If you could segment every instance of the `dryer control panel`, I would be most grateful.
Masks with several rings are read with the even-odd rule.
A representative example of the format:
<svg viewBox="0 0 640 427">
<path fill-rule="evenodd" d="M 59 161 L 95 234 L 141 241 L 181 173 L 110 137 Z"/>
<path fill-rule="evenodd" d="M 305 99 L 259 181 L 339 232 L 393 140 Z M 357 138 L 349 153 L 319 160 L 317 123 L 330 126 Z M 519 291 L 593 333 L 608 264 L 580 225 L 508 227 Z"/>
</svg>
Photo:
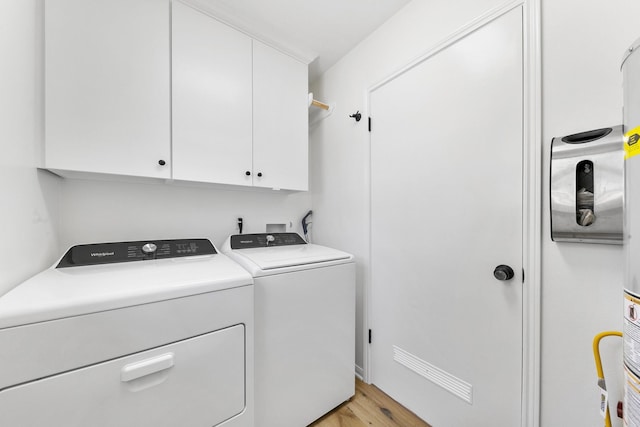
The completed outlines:
<svg viewBox="0 0 640 427">
<path fill-rule="evenodd" d="M 258 234 L 248 234 L 234 235 L 230 236 L 230 243 L 231 249 L 264 248 L 266 247 L 279 246 L 300 245 L 307 244 L 301 236 L 296 233 L 260 233 Z"/>
<path fill-rule="evenodd" d="M 211 242 L 207 239 L 178 239 L 176 240 L 161 240 L 106 243 L 78 245 L 72 247 L 63 257 L 56 268 L 115 263 L 145 260 L 172 258 L 201 255 L 208 255 L 217 253 Z"/>
</svg>

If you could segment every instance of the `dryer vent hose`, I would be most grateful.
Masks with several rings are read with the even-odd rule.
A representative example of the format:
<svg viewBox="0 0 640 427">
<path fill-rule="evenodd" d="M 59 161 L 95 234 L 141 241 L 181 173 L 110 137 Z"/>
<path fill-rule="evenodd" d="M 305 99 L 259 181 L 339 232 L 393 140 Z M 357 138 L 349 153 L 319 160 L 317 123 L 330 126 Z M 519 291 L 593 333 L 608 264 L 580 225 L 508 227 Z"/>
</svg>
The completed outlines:
<svg viewBox="0 0 640 427">
<path fill-rule="evenodd" d="M 305 239 L 308 243 L 309 242 L 308 231 L 309 225 L 312 223 L 307 219 L 312 215 L 313 211 L 309 210 L 307 214 L 303 217 L 301 222 Z"/>
</svg>

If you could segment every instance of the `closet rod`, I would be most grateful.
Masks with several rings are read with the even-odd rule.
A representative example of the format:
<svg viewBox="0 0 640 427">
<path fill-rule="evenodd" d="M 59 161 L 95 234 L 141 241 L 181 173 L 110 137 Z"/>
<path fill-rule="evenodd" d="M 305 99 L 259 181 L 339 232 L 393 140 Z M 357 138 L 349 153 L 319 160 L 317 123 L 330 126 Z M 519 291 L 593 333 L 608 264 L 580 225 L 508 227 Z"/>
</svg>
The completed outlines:
<svg viewBox="0 0 640 427">
<path fill-rule="evenodd" d="M 309 93 L 309 106 L 314 106 L 328 111 L 330 108 L 330 106 L 329 105 L 319 101 L 313 99 L 313 93 Z"/>
<path fill-rule="evenodd" d="M 330 106 L 326 104 L 321 102 L 314 99 L 311 104 L 316 107 L 326 110 L 329 110 Z"/>
</svg>

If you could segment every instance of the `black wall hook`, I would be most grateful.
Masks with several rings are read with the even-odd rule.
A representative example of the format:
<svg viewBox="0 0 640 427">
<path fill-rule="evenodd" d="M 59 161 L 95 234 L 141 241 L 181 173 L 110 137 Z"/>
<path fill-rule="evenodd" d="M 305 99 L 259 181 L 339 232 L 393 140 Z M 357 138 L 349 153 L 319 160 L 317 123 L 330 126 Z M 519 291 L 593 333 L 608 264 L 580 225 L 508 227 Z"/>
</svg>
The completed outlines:
<svg viewBox="0 0 640 427">
<path fill-rule="evenodd" d="M 349 115 L 350 118 L 354 118 L 356 122 L 358 122 L 360 121 L 362 117 L 361 113 L 359 113 L 359 110 L 354 114 Z"/>
</svg>

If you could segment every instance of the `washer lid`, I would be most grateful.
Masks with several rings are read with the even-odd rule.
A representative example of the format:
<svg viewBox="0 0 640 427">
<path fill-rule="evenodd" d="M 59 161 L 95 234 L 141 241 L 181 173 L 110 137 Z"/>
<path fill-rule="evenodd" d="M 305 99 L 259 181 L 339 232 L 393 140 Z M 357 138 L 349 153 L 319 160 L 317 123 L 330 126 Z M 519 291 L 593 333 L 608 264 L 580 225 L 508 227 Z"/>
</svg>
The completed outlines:
<svg viewBox="0 0 640 427">
<path fill-rule="evenodd" d="M 352 261 L 353 256 L 347 253 L 327 247 L 311 244 L 287 246 L 233 250 L 232 253 L 238 256 L 231 256 L 238 261 L 255 275 L 255 269 L 265 272 L 280 269 L 291 267 L 314 266 L 318 264 L 333 262 L 347 262 Z M 248 266 L 246 262 L 241 262 L 243 258 L 255 266 Z"/>
<path fill-rule="evenodd" d="M 81 266 L 72 268 L 51 268 L 37 275 L 0 297 L 0 328 L 27 324 L 160 301 L 253 284 L 253 279 L 247 272 L 223 254 L 210 255 L 109 264 Z"/>
</svg>

